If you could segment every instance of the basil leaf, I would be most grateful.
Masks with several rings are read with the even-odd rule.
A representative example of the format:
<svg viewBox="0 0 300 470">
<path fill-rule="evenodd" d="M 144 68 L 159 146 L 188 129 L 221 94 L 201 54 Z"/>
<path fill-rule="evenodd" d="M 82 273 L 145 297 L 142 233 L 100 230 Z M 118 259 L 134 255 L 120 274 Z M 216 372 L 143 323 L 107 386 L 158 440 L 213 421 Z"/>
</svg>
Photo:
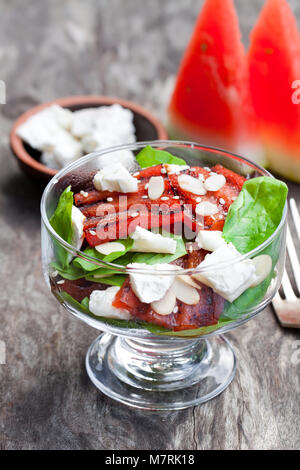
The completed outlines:
<svg viewBox="0 0 300 470">
<path fill-rule="evenodd" d="M 287 186 L 282 182 L 270 177 L 258 177 L 245 182 L 239 195 L 229 209 L 223 230 L 223 237 L 227 243 L 232 242 L 238 251 L 243 254 L 248 252 L 257 247 L 270 237 L 274 232 L 280 223 L 287 196 Z"/>
<path fill-rule="evenodd" d="M 73 236 L 72 219 L 73 193 L 71 190 L 71 185 L 64 190 L 59 199 L 57 207 L 54 213 L 49 221 L 52 227 L 60 237 L 64 239 L 68 243 L 72 244 L 72 236 Z M 56 258 L 60 265 L 64 268 L 68 267 L 70 255 L 67 250 L 60 245 L 55 239 L 53 241 L 55 248 Z"/>
<path fill-rule="evenodd" d="M 181 165 L 186 165 L 186 162 L 182 159 L 178 157 L 174 156 L 168 152 L 160 150 L 155 149 L 150 146 L 146 146 L 143 150 L 142 149 L 136 157 L 136 159 L 139 164 L 141 168 L 145 168 L 153 166 L 164 163 L 174 164 Z"/>
<path fill-rule="evenodd" d="M 117 240 L 117 242 L 123 244 L 125 250 L 118 252 L 114 252 L 108 255 L 104 255 L 100 253 L 94 248 L 86 248 L 83 252 L 87 255 L 98 259 L 105 262 L 111 262 L 121 257 L 125 254 L 132 248 L 134 241 L 129 236 L 127 239 Z M 86 271 L 96 271 L 100 267 L 93 263 L 79 257 L 78 257 L 73 260 L 73 265 Z"/>
</svg>

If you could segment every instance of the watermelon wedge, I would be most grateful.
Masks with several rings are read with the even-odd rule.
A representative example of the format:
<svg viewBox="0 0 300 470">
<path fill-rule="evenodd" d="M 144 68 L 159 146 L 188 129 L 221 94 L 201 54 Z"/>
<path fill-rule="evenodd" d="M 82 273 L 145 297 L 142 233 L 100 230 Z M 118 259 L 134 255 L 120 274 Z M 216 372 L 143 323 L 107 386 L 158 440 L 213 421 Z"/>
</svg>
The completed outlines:
<svg viewBox="0 0 300 470">
<path fill-rule="evenodd" d="M 209 145 L 221 147 L 246 156 L 262 163 L 263 156 L 262 149 L 257 138 L 256 120 L 250 97 L 247 58 L 245 50 L 241 41 L 241 35 L 233 0 L 205 0 L 204 5 L 197 20 L 195 28 L 179 69 L 174 91 L 169 106 L 169 133 L 172 138 L 190 138 Z"/>
<path fill-rule="evenodd" d="M 261 136 L 267 153 L 267 157 L 271 169 L 286 177 L 300 182 L 300 115 L 299 92 L 292 87 L 296 85 L 295 81 L 300 79 L 300 37 L 295 18 L 286 0 L 268 0 L 265 5 L 251 34 L 251 40 L 248 59 L 249 63 L 250 87 L 255 110 L 259 123 Z"/>
</svg>

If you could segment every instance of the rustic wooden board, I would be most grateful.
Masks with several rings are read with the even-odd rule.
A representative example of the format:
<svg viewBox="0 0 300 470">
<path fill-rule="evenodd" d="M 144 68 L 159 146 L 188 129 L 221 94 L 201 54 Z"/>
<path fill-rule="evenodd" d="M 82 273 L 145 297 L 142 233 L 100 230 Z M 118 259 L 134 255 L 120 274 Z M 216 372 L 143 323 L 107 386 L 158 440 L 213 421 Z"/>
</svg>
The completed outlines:
<svg viewBox="0 0 300 470">
<path fill-rule="evenodd" d="M 30 106 L 56 97 L 77 94 L 108 94 L 136 100 L 162 116 L 168 90 L 201 3 L 194 0 L 138 0 L 36 1 L 0 0 L 0 79 L 6 81 L 8 103 L 0 108 L 0 277 L 0 340 L 6 343 L 6 364 L 0 366 L 0 449 L 294 449 L 299 448 L 299 366 L 292 359 L 299 332 L 281 329 L 270 308 L 249 323 L 228 335 L 237 353 L 238 368 L 235 380 L 221 396 L 202 406 L 180 412 L 164 413 L 150 413 L 127 408 L 103 396 L 89 381 L 84 366 L 85 352 L 97 333 L 62 310 L 48 292 L 42 277 L 40 258 L 40 224 L 39 209 L 40 191 L 20 173 L 9 149 L 8 133 L 14 119 Z M 237 4 L 245 39 L 263 1 L 238 0 Z M 300 187 L 290 183 L 290 190 L 300 203 Z M 292 5 L 300 18 L 300 3 L 293 0 Z"/>
</svg>

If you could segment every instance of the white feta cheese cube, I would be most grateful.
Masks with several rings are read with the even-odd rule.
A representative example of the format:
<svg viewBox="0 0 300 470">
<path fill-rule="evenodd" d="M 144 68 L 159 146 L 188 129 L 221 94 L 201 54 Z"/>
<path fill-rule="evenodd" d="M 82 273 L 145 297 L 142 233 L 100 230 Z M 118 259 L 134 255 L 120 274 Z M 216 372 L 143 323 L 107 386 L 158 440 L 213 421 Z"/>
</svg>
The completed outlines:
<svg viewBox="0 0 300 470">
<path fill-rule="evenodd" d="M 111 192 L 115 191 L 125 193 L 134 192 L 138 192 L 138 180 L 132 176 L 124 166 L 120 163 L 115 163 L 111 165 L 106 167 L 101 170 L 97 172 L 93 179 L 93 182 L 96 189 L 100 191 L 104 191 L 106 190 Z"/>
<path fill-rule="evenodd" d="M 78 251 L 81 247 L 84 239 L 83 225 L 85 218 L 86 218 L 79 209 L 75 206 L 72 207 L 72 212 L 71 216 L 72 220 L 72 225 L 73 233 L 72 240 L 72 244 Z"/>
<path fill-rule="evenodd" d="M 107 153 L 98 157 L 98 164 L 100 169 L 115 163 L 121 163 L 127 170 L 132 171 L 137 167 L 137 163 L 134 155 L 132 151 L 126 150 L 119 150 L 121 151 L 110 152 L 112 153 Z"/>
<path fill-rule="evenodd" d="M 58 124 L 67 130 L 70 130 L 72 126 L 73 116 L 73 112 L 56 104 L 54 104 L 48 108 L 46 108 L 46 110 L 49 114 L 49 116 L 53 115 L 53 118 L 57 123 Z"/>
<path fill-rule="evenodd" d="M 80 110 L 73 112 L 73 119 L 72 123 L 71 132 L 73 136 L 78 138 L 82 138 L 90 133 L 93 128 L 95 116 L 96 116 L 99 108 L 88 108 Z"/>
<path fill-rule="evenodd" d="M 40 150 L 43 154 L 41 160 L 44 163 L 54 168 L 62 168 L 82 155 L 82 149 L 81 145 L 63 126 L 67 126 L 67 117 L 64 111 L 69 115 L 68 111 L 54 105 L 33 116 L 21 126 L 17 129 L 17 134 L 32 147 Z"/>
<path fill-rule="evenodd" d="M 105 133 L 113 134 L 117 134 L 123 142 L 121 143 L 128 143 L 123 140 L 126 137 L 135 135 L 135 128 L 133 122 L 133 115 L 132 111 L 123 107 L 118 104 L 116 104 L 109 106 L 105 106 L 98 108 L 98 111 L 95 117 L 94 126 L 95 129 L 101 132 L 105 131 Z"/>
<path fill-rule="evenodd" d="M 168 253 L 175 254 L 176 250 L 177 243 L 175 239 L 167 237 L 163 237 L 162 235 L 153 233 L 139 226 L 137 226 L 134 233 L 129 236 L 135 241 L 131 250 L 131 251 L 149 253 L 147 252 L 156 253 Z"/>
<path fill-rule="evenodd" d="M 222 244 L 226 243 L 222 236 L 222 232 L 220 231 L 206 230 L 200 230 L 197 236 L 195 241 L 197 242 L 200 249 L 202 249 L 213 252 L 214 251 L 219 248 Z"/>
<path fill-rule="evenodd" d="M 51 152 L 55 145 L 55 139 L 56 133 L 60 131 L 61 127 L 46 113 L 43 111 L 34 115 L 30 118 L 23 124 L 19 126 L 16 132 L 19 137 L 26 142 L 33 148 L 37 149 L 41 151 Z"/>
<path fill-rule="evenodd" d="M 135 135 L 125 135 L 119 134 L 118 130 L 114 129 L 108 129 L 102 128 L 101 130 L 99 129 L 90 130 L 90 132 L 82 138 L 82 142 L 83 148 L 86 153 L 90 153 L 94 151 L 123 144 L 135 143 Z"/>
<path fill-rule="evenodd" d="M 252 260 L 248 259 L 236 262 L 227 267 L 218 268 L 218 264 L 229 262 L 240 257 L 241 256 L 232 243 L 228 244 L 223 244 L 212 253 L 207 255 L 202 263 L 197 267 L 202 268 L 214 265 L 216 266 L 213 270 L 199 274 L 194 274 L 193 278 L 207 285 L 224 298 L 230 302 L 232 302 L 238 298 L 241 294 L 251 286 L 256 277 L 256 269 Z"/>
<path fill-rule="evenodd" d="M 96 150 L 126 143 L 133 143 L 136 141 L 135 134 L 135 128 L 133 122 L 133 113 L 129 110 L 124 108 L 117 104 L 110 106 L 104 106 L 94 109 L 94 113 L 90 117 L 90 121 L 88 124 L 88 116 L 86 122 L 86 127 L 80 132 L 81 136 L 80 136 L 78 131 L 74 135 L 82 137 L 82 142 L 83 148 L 86 153 L 90 153 Z"/>
<path fill-rule="evenodd" d="M 62 130 L 57 134 L 57 139 L 55 144 L 53 150 L 54 157 L 57 162 L 58 168 L 62 168 L 73 162 L 82 156 L 82 148 L 81 143 L 66 131 Z"/>
<path fill-rule="evenodd" d="M 17 135 L 30 145 L 32 147 L 41 151 L 52 151 L 55 145 L 57 136 L 61 131 L 65 131 L 70 125 L 72 112 L 57 105 L 53 105 L 46 108 L 42 111 L 34 115 L 17 129 Z"/>
<path fill-rule="evenodd" d="M 143 270 L 143 273 L 135 273 L 134 271 L 129 273 L 131 286 L 134 292 L 141 302 L 150 303 L 162 299 L 174 282 L 176 269 L 171 265 L 163 263 L 162 264 L 150 265 L 143 263 L 132 263 L 127 266 L 129 268 L 139 269 Z M 169 271 L 174 269 L 174 274 L 160 274 L 161 271 Z"/>
<path fill-rule="evenodd" d="M 91 293 L 89 301 L 89 309 L 93 314 L 97 316 L 117 319 L 128 320 L 131 318 L 130 314 L 127 310 L 123 309 L 119 309 L 113 306 L 112 303 L 116 295 L 119 290 L 119 286 L 113 286 L 103 290 L 95 290 Z"/>
</svg>

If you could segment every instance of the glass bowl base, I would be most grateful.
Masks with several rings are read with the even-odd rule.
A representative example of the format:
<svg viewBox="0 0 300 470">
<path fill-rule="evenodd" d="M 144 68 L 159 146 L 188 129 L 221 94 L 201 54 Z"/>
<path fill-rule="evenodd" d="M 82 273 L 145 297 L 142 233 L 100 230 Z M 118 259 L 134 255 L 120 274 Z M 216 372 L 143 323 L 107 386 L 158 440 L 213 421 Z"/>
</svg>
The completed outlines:
<svg viewBox="0 0 300 470">
<path fill-rule="evenodd" d="M 222 336 L 215 336 L 205 339 L 184 340 L 171 338 L 135 339 L 103 333 L 91 344 L 86 356 L 86 369 L 91 380 L 98 389 L 111 398 L 132 407 L 150 410 L 179 410 L 203 403 L 215 397 L 225 390 L 234 377 L 236 368 L 236 359 L 230 343 Z"/>
</svg>

